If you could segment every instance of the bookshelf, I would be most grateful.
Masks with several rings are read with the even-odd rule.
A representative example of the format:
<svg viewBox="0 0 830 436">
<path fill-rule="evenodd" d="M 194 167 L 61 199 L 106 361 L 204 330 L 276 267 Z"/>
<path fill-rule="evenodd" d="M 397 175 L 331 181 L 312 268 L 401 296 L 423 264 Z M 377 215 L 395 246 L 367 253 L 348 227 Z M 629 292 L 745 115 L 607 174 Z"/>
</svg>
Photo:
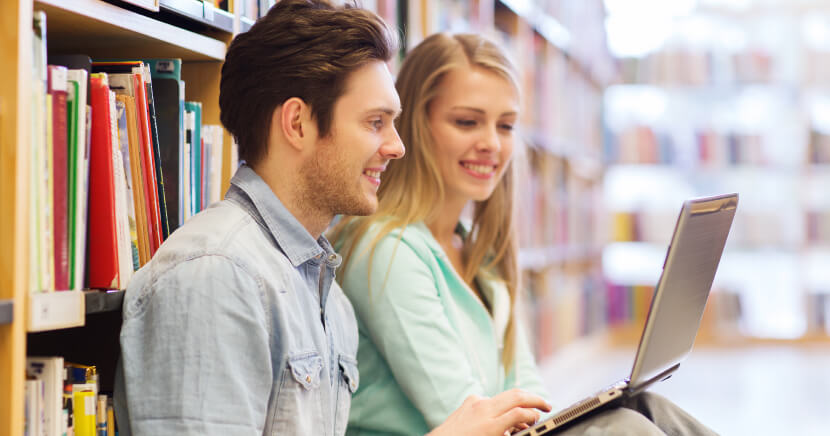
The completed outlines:
<svg viewBox="0 0 830 436">
<path fill-rule="evenodd" d="M 50 55 L 84 53 L 94 58 L 182 58 L 182 79 L 186 81 L 185 99 L 202 101 L 204 124 L 220 124 L 218 102 L 220 72 L 226 49 L 239 25 L 239 16 L 210 8 L 199 1 L 161 0 L 161 12 L 152 12 L 124 3 L 93 0 L 13 0 L 0 3 L 0 62 L 4 67 L 0 72 L 0 204 L 4 205 L 0 210 L 0 276 L 0 434 L 23 435 L 24 372 L 27 355 L 63 355 L 70 361 L 95 363 L 99 368 L 102 390 L 111 390 L 118 350 L 118 334 L 124 291 L 62 291 L 30 294 L 29 273 L 30 191 L 29 172 L 31 121 L 32 20 L 34 11 L 44 11 L 47 16 L 47 42 Z M 223 190 L 231 177 L 229 136 L 226 131 L 222 175 Z M 182 13 L 195 5 L 199 8 L 198 17 Z"/>
<path fill-rule="evenodd" d="M 606 161 L 605 200 L 609 210 L 603 228 L 611 241 L 602 259 L 611 281 L 628 287 L 656 281 L 676 214 L 684 198 L 727 192 L 740 192 L 741 200 L 708 305 L 701 336 L 709 345 L 830 343 L 828 294 L 830 279 L 826 267 L 830 254 L 827 239 L 829 199 L 827 195 L 826 132 L 830 131 L 830 113 L 826 95 L 828 47 L 825 38 L 816 37 L 816 28 L 827 24 L 819 4 L 769 5 L 749 1 L 745 10 L 736 12 L 701 5 L 684 20 L 707 26 L 706 36 L 684 34 L 682 21 L 674 22 L 674 31 L 663 48 L 638 58 L 622 60 L 623 83 L 609 88 L 605 94 Z M 625 273 L 632 270 L 644 271 L 639 276 Z"/>
</svg>

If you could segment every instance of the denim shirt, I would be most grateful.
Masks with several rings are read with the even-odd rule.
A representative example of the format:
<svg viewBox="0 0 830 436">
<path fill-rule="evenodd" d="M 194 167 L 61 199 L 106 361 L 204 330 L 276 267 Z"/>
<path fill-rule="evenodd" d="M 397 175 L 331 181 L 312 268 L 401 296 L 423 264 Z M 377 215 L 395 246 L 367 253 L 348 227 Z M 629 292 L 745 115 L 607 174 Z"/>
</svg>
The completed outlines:
<svg viewBox="0 0 830 436">
<path fill-rule="evenodd" d="M 333 278 L 340 259 L 324 236 L 315 240 L 282 204 L 270 188 L 252 169 L 242 166 L 235 175 L 225 199 L 198 214 L 170 236 L 150 262 L 132 278 L 125 295 L 120 338 L 122 353 L 116 381 L 116 407 L 122 434 L 151 435 L 344 435 L 352 395 L 359 383 L 356 362 L 358 339 L 354 310 Z"/>
</svg>

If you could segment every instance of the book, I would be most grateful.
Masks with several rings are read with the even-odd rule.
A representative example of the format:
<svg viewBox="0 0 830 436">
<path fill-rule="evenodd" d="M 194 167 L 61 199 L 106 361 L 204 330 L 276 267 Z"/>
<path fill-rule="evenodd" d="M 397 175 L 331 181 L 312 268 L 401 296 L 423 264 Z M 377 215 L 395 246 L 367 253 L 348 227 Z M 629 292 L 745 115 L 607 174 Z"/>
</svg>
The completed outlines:
<svg viewBox="0 0 830 436">
<path fill-rule="evenodd" d="M 205 151 L 209 157 L 206 170 L 207 176 L 206 190 L 208 193 L 207 206 L 221 200 L 222 166 L 224 154 L 224 131 L 221 125 L 203 125 L 203 133 L 205 140 Z"/>
<path fill-rule="evenodd" d="M 129 222 L 129 232 L 131 247 L 132 266 L 134 271 L 137 271 L 141 265 L 139 257 L 139 251 L 138 228 L 136 214 L 136 196 L 133 188 L 134 178 L 132 172 L 132 165 L 130 153 L 129 139 L 127 123 L 127 111 L 126 106 L 130 103 L 126 101 L 127 96 L 121 95 L 116 95 L 116 100 L 115 104 L 118 133 L 118 143 L 124 169 L 126 194 L 126 203 Z"/>
<path fill-rule="evenodd" d="M 113 173 L 113 181 L 115 205 L 114 211 L 116 223 L 117 248 L 119 253 L 118 263 L 119 273 L 119 289 L 124 289 L 132 273 L 132 258 L 130 246 L 129 223 L 127 208 L 126 177 L 119 144 L 115 92 L 110 91 L 108 95 L 109 99 L 109 111 L 110 131 L 112 147 Z"/>
<path fill-rule="evenodd" d="M 38 380 L 42 380 L 43 384 L 43 420 L 44 428 L 42 434 L 49 436 L 61 436 L 62 432 L 63 386 L 63 380 L 64 370 L 62 357 L 27 357 L 26 362 L 26 370 L 27 376 Z"/>
<path fill-rule="evenodd" d="M 67 68 L 62 66 L 49 65 L 47 92 L 52 98 L 52 180 L 53 240 L 55 283 L 55 290 L 70 290 L 69 234 L 68 211 L 68 145 L 67 140 L 68 130 L 67 107 Z"/>
<path fill-rule="evenodd" d="M 31 436 L 39 436 L 43 435 L 44 425 L 44 409 L 43 405 L 44 389 L 44 381 L 27 377 L 24 387 L 24 435 Z"/>
<path fill-rule="evenodd" d="M 193 191 L 192 177 L 193 179 L 192 162 L 193 134 L 195 119 L 195 112 L 185 110 L 184 115 L 185 139 L 183 161 L 183 186 L 182 190 L 183 196 L 183 207 L 184 209 L 183 220 L 187 220 L 193 215 L 194 205 L 192 198 Z"/>
<path fill-rule="evenodd" d="M 89 180 L 89 212 L 88 227 L 96 230 L 88 235 L 87 270 L 88 284 L 90 288 L 109 289 L 119 288 L 120 281 L 119 270 L 119 256 L 117 232 L 117 222 L 115 212 L 115 196 L 112 133 L 110 121 L 109 86 L 107 74 L 96 73 L 92 75 L 90 83 L 92 103 L 91 138 Z"/>
<path fill-rule="evenodd" d="M 47 121 L 51 99 L 47 99 L 46 34 L 46 14 L 36 10 L 33 14 L 32 77 L 31 151 L 30 176 L 30 230 L 30 259 L 29 279 L 31 292 L 40 292 L 54 288 L 51 273 L 54 267 L 49 255 L 52 251 L 51 236 L 51 227 L 49 220 L 48 182 L 52 177 L 48 169 L 51 159 L 47 148 L 49 127 Z"/>
<path fill-rule="evenodd" d="M 73 387 L 73 419 L 75 436 L 96 436 L 96 393 L 86 385 L 74 385 L 80 387 L 76 391 Z"/>
<path fill-rule="evenodd" d="M 191 182 L 189 186 L 190 190 L 190 196 L 191 216 L 202 210 L 202 156 L 201 125 L 201 102 L 185 101 L 185 111 L 193 114 L 186 131 L 190 135 L 189 139 L 191 160 L 190 158 L 190 172 Z"/>
</svg>

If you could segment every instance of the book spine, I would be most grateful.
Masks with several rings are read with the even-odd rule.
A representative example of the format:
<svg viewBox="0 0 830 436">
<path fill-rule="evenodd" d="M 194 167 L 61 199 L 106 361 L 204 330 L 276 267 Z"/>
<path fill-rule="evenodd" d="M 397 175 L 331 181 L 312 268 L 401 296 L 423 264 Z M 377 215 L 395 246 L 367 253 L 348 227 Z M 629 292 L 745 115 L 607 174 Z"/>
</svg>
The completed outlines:
<svg viewBox="0 0 830 436">
<path fill-rule="evenodd" d="M 49 65 L 49 87 L 52 98 L 52 149 L 53 163 L 52 167 L 53 209 L 53 234 L 55 285 L 56 290 L 66 290 L 70 288 L 69 277 L 69 244 L 68 211 L 68 150 L 67 139 L 68 131 L 67 108 L 67 68 L 60 66 Z"/>
<path fill-rule="evenodd" d="M 159 136 L 157 122 L 157 118 L 152 84 L 150 80 L 150 72 L 148 67 L 145 73 L 146 89 L 145 89 L 148 107 L 149 121 L 153 150 L 153 154 L 157 187 L 159 210 L 161 225 L 161 241 L 165 240 L 170 234 L 169 220 L 167 209 L 167 195 L 165 190 L 165 186 L 162 166 L 161 164 Z"/>
</svg>

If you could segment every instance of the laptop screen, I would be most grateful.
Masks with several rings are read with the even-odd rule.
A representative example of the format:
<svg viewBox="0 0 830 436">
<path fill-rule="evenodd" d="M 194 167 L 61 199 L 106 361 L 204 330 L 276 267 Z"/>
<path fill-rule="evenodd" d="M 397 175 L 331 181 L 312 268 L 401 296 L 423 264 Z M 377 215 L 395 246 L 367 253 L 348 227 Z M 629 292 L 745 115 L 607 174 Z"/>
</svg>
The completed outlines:
<svg viewBox="0 0 830 436">
<path fill-rule="evenodd" d="M 654 294 L 630 379 L 630 386 L 635 388 L 677 364 L 691 351 L 700 323 L 708 296 L 734 216 L 738 199 L 736 193 L 722 196 L 685 201 L 681 210 L 667 254 L 662 273 Z"/>
</svg>

